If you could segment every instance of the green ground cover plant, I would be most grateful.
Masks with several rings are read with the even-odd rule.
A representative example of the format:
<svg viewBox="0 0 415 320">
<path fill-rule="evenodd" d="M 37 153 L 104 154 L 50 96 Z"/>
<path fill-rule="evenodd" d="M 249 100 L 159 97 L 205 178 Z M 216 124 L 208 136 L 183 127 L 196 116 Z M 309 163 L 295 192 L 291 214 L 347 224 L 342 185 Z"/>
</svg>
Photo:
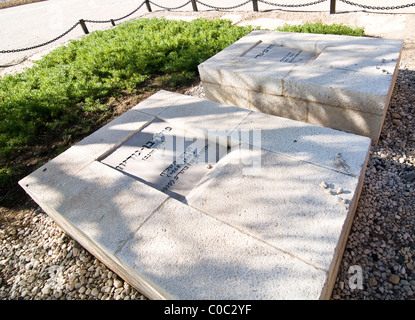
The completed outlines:
<svg viewBox="0 0 415 320">
<path fill-rule="evenodd" d="M 275 29 L 279 31 L 292 32 L 307 33 L 328 34 L 342 35 L 357 36 L 365 36 L 364 28 L 360 27 L 353 27 L 342 24 L 323 24 L 321 21 L 313 23 L 306 23 L 299 25 L 289 25 L 287 24 L 283 26 Z"/>
</svg>

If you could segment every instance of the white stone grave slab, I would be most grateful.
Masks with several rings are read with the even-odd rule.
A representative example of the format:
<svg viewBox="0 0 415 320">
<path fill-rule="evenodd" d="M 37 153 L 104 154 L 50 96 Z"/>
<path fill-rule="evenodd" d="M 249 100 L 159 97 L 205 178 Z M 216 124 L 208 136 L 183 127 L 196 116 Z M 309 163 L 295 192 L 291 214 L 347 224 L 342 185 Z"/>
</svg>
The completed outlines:
<svg viewBox="0 0 415 320">
<path fill-rule="evenodd" d="M 330 297 L 361 190 L 370 146 L 370 138 L 165 91 L 160 91 L 106 125 L 23 179 L 19 183 L 34 200 L 71 236 L 121 277 L 151 299 L 326 299 Z"/>
<path fill-rule="evenodd" d="M 199 65 L 199 72 L 207 98 L 211 100 L 300 121 L 367 136 L 377 144 L 396 78 L 403 44 L 402 40 L 330 35 L 308 34 L 256 30 Z"/>
</svg>

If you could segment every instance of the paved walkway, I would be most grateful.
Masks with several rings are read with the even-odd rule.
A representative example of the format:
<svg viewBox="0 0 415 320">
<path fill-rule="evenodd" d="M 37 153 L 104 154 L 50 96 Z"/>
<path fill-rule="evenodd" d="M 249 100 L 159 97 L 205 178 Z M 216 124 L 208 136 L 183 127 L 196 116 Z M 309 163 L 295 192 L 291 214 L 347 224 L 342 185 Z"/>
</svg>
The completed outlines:
<svg viewBox="0 0 415 320">
<path fill-rule="evenodd" d="M 235 23 L 241 24 L 248 23 L 272 27 L 287 23 L 296 23 L 315 19 L 319 19 L 323 21 L 348 23 L 354 25 L 365 26 L 367 31 L 394 38 L 399 37 L 402 32 L 413 26 L 415 7 L 389 11 L 373 11 L 369 13 L 358 7 L 348 5 L 338 0 L 336 10 L 339 14 L 329 15 L 330 0 L 311 6 L 294 8 L 296 11 L 276 7 L 260 2 L 259 7 L 260 12 L 253 12 L 253 6 L 250 2 L 229 12 L 225 11 L 219 12 L 198 3 L 199 12 L 194 13 L 190 2 L 178 11 L 166 11 L 152 4 L 153 13 L 149 14 L 145 5 L 132 15 L 122 21 L 139 17 L 164 16 L 180 18 L 182 16 L 200 17 L 225 16 L 235 19 Z M 7 50 L 24 48 L 40 44 L 55 38 L 73 26 L 79 19 L 102 20 L 116 19 L 128 14 L 137 8 L 143 1 L 140 0 L 48 0 L 40 2 L 0 10 L 0 50 Z M 0 54 L 0 65 L 7 65 L 15 63 L 38 52 L 48 50 L 71 39 L 76 39 L 85 35 L 79 25 L 68 34 L 49 45 L 32 50 L 13 53 L 6 53 Z M 172 7 L 183 5 L 186 0 L 153 0 L 161 6 Z M 390 1 L 384 0 L 354 0 L 373 6 L 391 6 Z M 87 23 L 88 31 L 103 30 L 112 26 L 108 23 Z M 225 7 L 223 0 L 205 0 L 200 2 L 214 6 Z M 242 0 L 231 0 L 226 2 L 226 8 L 246 2 Z M 397 0 L 392 4 L 396 6 L 409 3 L 413 0 Z M 289 4 L 301 4 L 313 2 L 305 0 L 290 0 Z"/>
</svg>

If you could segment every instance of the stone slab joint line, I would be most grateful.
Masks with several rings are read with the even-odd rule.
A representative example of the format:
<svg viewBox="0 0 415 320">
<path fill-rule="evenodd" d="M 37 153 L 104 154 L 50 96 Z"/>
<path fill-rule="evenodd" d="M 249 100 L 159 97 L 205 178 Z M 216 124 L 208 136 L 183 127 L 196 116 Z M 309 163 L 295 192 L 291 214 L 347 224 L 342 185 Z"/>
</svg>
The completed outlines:
<svg viewBox="0 0 415 320">
<path fill-rule="evenodd" d="M 115 257 L 131 239 L 132 240 L 137 233 L 146 223 L 146 222 L 150 220 L 155 213 L 159 211 L 159 210 L 165 203 L 171 199 L 171 200 L 178 201 L 170 197 L 167 197 L 163 202 L 152 211 L 149 215 L 141 224 L 137 229 L 132 231 L 128 237 L 124 240 L 114 252 Z M 111 166 L 106 165 L 109 167 Z"/>
</svg>

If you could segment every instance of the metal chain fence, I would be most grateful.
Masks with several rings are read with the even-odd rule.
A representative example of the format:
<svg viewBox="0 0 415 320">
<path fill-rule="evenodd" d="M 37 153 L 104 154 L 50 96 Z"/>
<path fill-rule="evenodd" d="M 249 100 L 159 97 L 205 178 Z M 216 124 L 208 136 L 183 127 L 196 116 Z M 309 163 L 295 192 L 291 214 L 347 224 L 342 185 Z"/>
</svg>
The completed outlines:
<svg viewBox="0 0 415 320">
<path fill-rule="evenodd" d="M 230 10 L 238 8 L 243 6 L 251 2 L 252 2 L 252 0 L 248 0 L 238 5 L 227 7 L 218 7 L 207 4 L 202 2 L 198 0 L 196 0 L 196 2 L 207 7 L 218 10 Z"/>
<path fill-rule="evenodd" d="M 406 8 L 415 6 L 415 3 L 408 4 L 396 6 L 382 6 L 382 7 L 366 5 L 361 4 L 346 0 L 338 0 L 341 2 L 354 6 L 360 7 L 364 9 L 375 10 L 394 10 Z"/>
<path fill-rule="evenodd" d="M 219 7 L 207 4 L 199 0 L 190 0 L 180 6 L 174 7 L 165 7 L 153 2 L 154 1 L 145 0 L 134 10 L 126 15 L 116 19 L 100 20 L 81 19 L 71 27 L 60 35 L 46 42 L 36 45 L 24 48 L 5 50 L 0 50 L 0 54 L 13 53 L 35 49 L 53 43 L 66 35 L 76 28 L 80 24 L 86 34 L 89 32 L 85 24 L 86 22 L 91 23 L 111 23 L 114 27 L 116 22 L 122 20 L 134 14 L 146 4 L 148 11 L 151 11 L 151 4 L 164 10 L 177 10 L 182 8 L 191 3 L 194 11 L 197 11 L 196 3 L 215 10 L 230 10 L 238 8 L 252 2 L 254 5 L 254 11 L 258 11 L 258 2 L 277 7 L 293 8 L 310 6 L 322 3 L 329 0 L 318 0 L 311 2 L 300 4 L 284 4 L 276 3 L 265 0 L 247 0 L 237 5 L 226 7 Z M 337 0 L 350 5 L 360 7 L 364 9 L 375 10 L 393 10 L 406 8 L 415 6 L 415 3 L 396 6 L 383 6 L 381 7 L 365 5 L 346 0 Z M 331 0 L 331 6 L 335 6 L 335 1 Z M 330 8 L 330 13 L 334 13 L 334 8 Z"/>
<path fill-rule="evenodd" d="M 165 7 L 155 3 L 151 1 L 147 1 L 151 4 L 155 6 L 168 11 L 172 10 L 176 10 L 180 9 L 184 7 L 192 2 L 191 0 L 188 1 L 182 5 L 175 7 Z"/>
<path fill-rule="evenodd" d="M 64 36 L 70 32 L 77 27 L 80 23 L 78 20 L 73 26 L 63 33 L 57 37 L 41 44 L 36 45 L 25 48 L 16 49 L 6 50 L 2 50 L 1 49 L 0 54 L 5 53 L 13 53 L 30 50 L 35 49 L 40 47 L 45 46 L 56 41 Z"/>
<path fill-rule="evenodd" d="M 279 7 L 288 7 L 290 8 L 311 6 L 314 5 L 328 1 L 329 0 L 319 0 L 312 2 L 301 4 L 281 4 L 265 1 L 267 0 L 259 0 L 257 1 L 265 4 L 274 6 Z"/>
<path fill-rule="evenodd" d="M 114 21 L 119 21 L 126 18 L 130 16 L 139 10 L 146 2 L 145 0 L 143 3 L 134 10 L 128 14 L 119 18 L 115 19 L 105 20 L 85 20 L 81 19 L 77 22 L 71 27 L 60 35 L 50 40 L 40 44 L 24 48 L 5 50 L 0 50 L 0 54 L 11 53 L 26 51 L 38 48 L 44 46 L 48 45 L 58 40 L 66 35 L 76 28 L 79 24 L 83 26 L 85 32 L 85 22 L 94 23 L 111 23 L 115 25 Z M 89 33 L 87 31 L 87 29 L 85 33 Z"/>
<path fill-rule="evenodd" d="M 108 23 L 122 20 L 130 16 L 139 10 L 145 3 L 144 1 L 141 5 L 134 10 L 128 14 L 122 17 L 116 19 L 104 20 L 84 20 L 85 22 L 94 23 Z"/>
</svg>

